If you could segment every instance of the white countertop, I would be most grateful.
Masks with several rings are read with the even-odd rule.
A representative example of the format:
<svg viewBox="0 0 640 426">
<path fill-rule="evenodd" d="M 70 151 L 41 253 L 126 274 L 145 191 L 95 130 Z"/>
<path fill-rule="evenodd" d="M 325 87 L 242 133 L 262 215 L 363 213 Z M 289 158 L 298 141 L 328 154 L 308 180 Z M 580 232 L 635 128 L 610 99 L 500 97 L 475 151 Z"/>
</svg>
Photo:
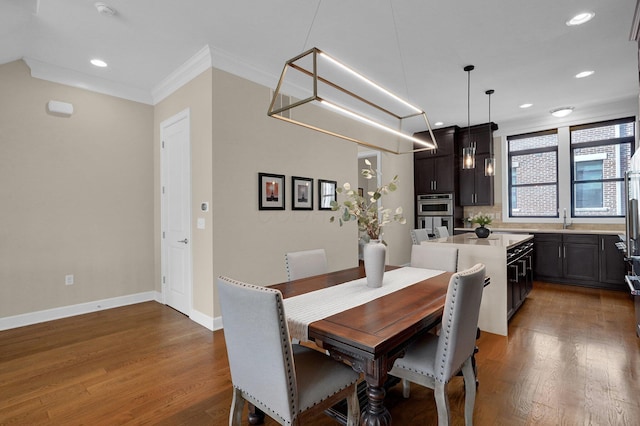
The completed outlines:
<svg viewBox="0 0 640 426">
<path fill-rule="evenodd" d="M 499 247 L 506 249 L 511 248 L 524 242 L 533 239 L 533 235 L 521 234 L 492 234 L 487 238 L 479 238 L 473 233 L 466 233 L 447 237 L 445 238 L 435 238 L 423 242 L 423 244 L 434 243 L 458 244 L 468 246 L 476 246 Z"/>
<path fill-rule="evenodd" d="M 494 233 L 509 233 L 516 234 L 520 233 L 524 234 L 531 233 L 555 233 L 578 234 L 610 235 L 617 235 L 624 234 L 625 230 L 600 230 L 578 229 L 561 229 L 539 228 L 498 228 L 488 227 Z M 475 228 L 455 228 L 455 231 L 469 232 L 473 232 Z"/>
</svg>

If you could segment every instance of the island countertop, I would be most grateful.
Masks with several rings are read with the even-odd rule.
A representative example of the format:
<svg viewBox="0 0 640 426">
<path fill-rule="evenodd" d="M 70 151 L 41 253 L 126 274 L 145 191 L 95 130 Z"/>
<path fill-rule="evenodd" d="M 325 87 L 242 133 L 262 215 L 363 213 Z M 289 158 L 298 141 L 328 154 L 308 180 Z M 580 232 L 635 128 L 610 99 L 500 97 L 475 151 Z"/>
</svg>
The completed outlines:
<svg viewBox="0 0 640 426">
<path fill-rule="evenodd" d="M 423 242 L 423 244 L 436 243 L 458 244 L 466 246 L 483 246 L 500 247 L 507 250 L 528 240 L 532 240 L 534 236 L 525 234 L 492 234 L 487 238 L 479 238 L 473 233 L 470 232 L 442 238 L 435 238 Z"/>
</svg>

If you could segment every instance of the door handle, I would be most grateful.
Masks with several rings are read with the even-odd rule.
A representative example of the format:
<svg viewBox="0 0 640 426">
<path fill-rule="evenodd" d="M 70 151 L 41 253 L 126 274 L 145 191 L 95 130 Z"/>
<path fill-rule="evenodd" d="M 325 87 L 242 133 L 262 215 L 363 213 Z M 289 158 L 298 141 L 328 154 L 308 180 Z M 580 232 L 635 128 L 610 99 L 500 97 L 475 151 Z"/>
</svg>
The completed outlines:
<svg viewBox="0 0 640 426">
<path fill-rule="evenodd" d="M 188 244 L 188 239 L 186 238 L 184 239 L 176 242 L 181 243 Z"/>
</svg>

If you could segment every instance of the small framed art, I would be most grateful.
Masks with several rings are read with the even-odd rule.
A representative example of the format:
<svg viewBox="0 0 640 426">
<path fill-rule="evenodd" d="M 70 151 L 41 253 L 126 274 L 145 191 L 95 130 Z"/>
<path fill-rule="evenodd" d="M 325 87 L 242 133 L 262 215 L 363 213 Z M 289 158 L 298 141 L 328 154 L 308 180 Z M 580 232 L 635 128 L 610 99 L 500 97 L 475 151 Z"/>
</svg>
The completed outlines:
<svg viewBox="0 0 640 426">
<path fill-rule="evenodd" d="M 259 173 L 259 210 L 285 210 L 285 176 L 283 175 L 263 173 Z"/>
<path fill-rule="evenodd" d="M 320 210 L 331 210 L 331 201 L 337 201 L 336 194 L 337 181 L 319 179 L 318 182 L 319 209 Z"/>
<path fill-rule="evenodd" d="M 309 178 L 292 176 L 292 210 L 313 210 L 313 179 Z"/>
</svg>

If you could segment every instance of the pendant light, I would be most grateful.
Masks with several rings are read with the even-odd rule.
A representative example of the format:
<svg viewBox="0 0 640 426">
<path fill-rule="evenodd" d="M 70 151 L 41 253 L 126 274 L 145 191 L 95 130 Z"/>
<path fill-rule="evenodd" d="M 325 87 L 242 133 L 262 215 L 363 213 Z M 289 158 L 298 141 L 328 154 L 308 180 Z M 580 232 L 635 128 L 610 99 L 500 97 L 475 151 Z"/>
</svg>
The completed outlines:
<svg viewBox="0 0 640 426">
<path fill-rule="evenodd" d="M 491 95 L 495 92 L 492 88 L 484 93 L 488 95 L 489 100 L 488 104 L 489 106 L 488 110 L 489 122 L 489 156 L 485 160 L 485 167 L 484 171 L 486 176 L 495 176 L 495 159 L 493 155 L 493 138 L 492 134 L 491 111 Z"/>
<path fill-rule="evenodd" d="M 468 146 L 463 148 L 462 161 L 462 169 L 475 169 L 475 143 L 471 142 L 470 121 L 470 72 L 476 68 L 472 65 L 468 65 L 464 67 L 464 71 L 468 74 L 468 134 Z"/>
</svg>

